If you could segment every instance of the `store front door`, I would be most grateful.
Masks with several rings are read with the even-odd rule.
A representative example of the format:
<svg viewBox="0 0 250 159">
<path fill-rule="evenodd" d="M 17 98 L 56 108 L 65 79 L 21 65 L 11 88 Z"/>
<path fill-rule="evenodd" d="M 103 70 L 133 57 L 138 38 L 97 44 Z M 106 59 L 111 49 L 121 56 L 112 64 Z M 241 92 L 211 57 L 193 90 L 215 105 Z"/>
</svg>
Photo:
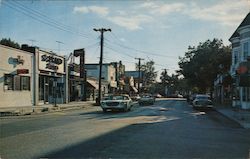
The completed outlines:
<svg viewBox="0 0 250 159">
<path fill-rule="evenodd" d="M 49 84 L 47 83 L 45 83 L 44 88 L 44 103 L 47 104 L 48 104 L 49 100 Z"/>
</svg>

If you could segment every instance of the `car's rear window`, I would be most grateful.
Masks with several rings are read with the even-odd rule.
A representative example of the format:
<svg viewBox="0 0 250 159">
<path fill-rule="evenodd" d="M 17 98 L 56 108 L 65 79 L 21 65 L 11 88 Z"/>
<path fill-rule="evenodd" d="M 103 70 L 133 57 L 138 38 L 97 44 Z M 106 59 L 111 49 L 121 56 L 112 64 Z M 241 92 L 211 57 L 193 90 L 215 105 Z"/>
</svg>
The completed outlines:
<svg viewBox="0 0 250 159">
<path fill-rule="evenodd" d="M 196 96 L 196 99 L 203 100 L 208 100 L 210 98 L 207 96 Z"/>
</svg>

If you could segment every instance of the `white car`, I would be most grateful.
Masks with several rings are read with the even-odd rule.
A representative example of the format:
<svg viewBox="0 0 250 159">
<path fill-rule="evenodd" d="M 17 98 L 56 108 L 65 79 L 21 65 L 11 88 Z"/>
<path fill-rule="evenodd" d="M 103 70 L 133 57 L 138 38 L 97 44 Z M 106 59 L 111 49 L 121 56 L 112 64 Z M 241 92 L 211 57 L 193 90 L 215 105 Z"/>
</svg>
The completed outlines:
<svg viewBox="0 0 250 159">
<path fill-rule="evenodd" d="M 192 103 L 193 104 L 193 108 L 213 108 L 213 104 L 211 100 L 209 95 L 201 94 L 199 94 L 195 96 L 195 98 Z"/>
<path fill-rule="evenodd" d="M 101 101 L 101 106 L 103 110 L 103 112 L 106 112 L 108 110 L 116 110 L 129 111 L 133 105 L 132 99 L 127 95 L 111 95 L 106 97 L 102 100 Z"/>
</svg>

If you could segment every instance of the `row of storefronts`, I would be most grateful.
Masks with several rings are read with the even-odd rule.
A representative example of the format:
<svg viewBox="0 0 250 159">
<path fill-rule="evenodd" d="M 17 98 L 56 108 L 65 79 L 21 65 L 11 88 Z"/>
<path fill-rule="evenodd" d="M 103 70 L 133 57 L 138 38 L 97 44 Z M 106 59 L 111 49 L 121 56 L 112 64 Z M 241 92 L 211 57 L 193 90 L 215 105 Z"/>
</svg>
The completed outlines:
<svg viewBox="0 0 250 159">
<path fill-rule="evenodd" d="M 54 54 L 56 53 L 41 50 L 37 47 L 30 47 L 23 44 L 21 49 L 17 49 L 1 45 L 0 46 L 0 60 L 1 58 L 0 67 L 0 108 L 11 107 L 30 106 L 34 106 L 48 104 L 57 104 L 89 100 L 97 100 L 99 86 L 97 72 L 99 72 L 98 64 L 93 64 L 85 65 L 86 69 L 83 77 L 80 76 L 80 69 L 79 65 L 68 63 L 65 57 Z M 128 90 L 124 81 L 125 78 L 116 70 L 121 70 L 124 74 L 125 67 L 121 63 L 116 63 L 104 64 L 103 74 L 101 88 L 102 95 L 110 93 L 114 93 L 119 90 L 121 92 L 130 93 L 130 90 Z M 128 85 L 132 84 L 128 81 Z"/>
</svg>

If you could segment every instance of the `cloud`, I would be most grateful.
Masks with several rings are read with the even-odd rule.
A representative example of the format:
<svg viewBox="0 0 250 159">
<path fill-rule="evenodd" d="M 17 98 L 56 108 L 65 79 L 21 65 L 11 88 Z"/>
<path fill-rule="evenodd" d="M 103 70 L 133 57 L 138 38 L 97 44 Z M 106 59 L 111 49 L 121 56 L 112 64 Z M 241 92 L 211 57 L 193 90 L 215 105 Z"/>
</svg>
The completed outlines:
<svg viewBox="0 0 250 159">
<path fill-rule="evenodd" d="M 90 6 L 89 9 L 90 11 L 97 14 L 101 16 L 105 16 L 109 14 L 109 9 L 106 7 L 92 6 Z"/>
<path fill-rule="evenodd" d="M 218 23 L 222 25 L 230 26 L 234 26 L 239 23 L 245 15 L 247 10 L 248 12 L 249 10 L 248 8 L 250 3 L 245 0 L 232 0 L 228 1 L 224 0 L 225 1 L 219 1 L 210 5 L 202 6 L 200 2 L 199 4 L 195 1 L 188 3 L 158 3 L 150 1 L 149 2 L 145 2 L 139 6 L 138 7 L 139 9 L 143 9 L 147 12 L 154 16 L 165 16 L 171 13 L 173 13 L 185 15 L 198 20 L 209 21 Z"/>
<path fill-rule="evenodd" d="M 181 12 L 184 8 L 185 10 L 186 5 L 181 3 L 176 3 L 172 4 L 165 4 L 158 7 L 157 7 L 151 11 L 151 13 L 156 14 L 164 15 L 175 12 Z"/>
<path fill-rule="evenodd" d="M 142 4 L 137 8 L 141 8 L 149 10 L 149 13 L 153 14 L 164 15 L 174 12 L 179 12 L 186 8 L 186 5 L 183 3 L 178 3 L 162 4 L 157 4 L 153 2 L 146 2 Z"/>
<path fill-rule="evenodd" d="M 81 13 L 86 14 L 84 13 L 89 13 L 89 11 L 88 7 L 83 6 L 81 7 L 76 7 L 78 6 L 74 7 L 73 12 L 76 13 Z"/>
<path fill-rule="evenodd" d="M 136 15 L 134 16 L 125 17 L 123 16 L 118 16 L 108 17 L 107 19 L 115 24 L 120 25 L 118 26 L 124 27 L 129 30 L 135 30 L 142 29 L 141 25 L 145 23 L 151 22 L 153 20 L 152 17 L 145 15 Z"/>
<path fill-rule="evenodd" d="M 183 13 L 190 16 L 191 18 L 200 20 L 209 21 L 213 21 L 223 25 L 232 26 L 236 26 L 234 25 L 240 23 L 240 22 L 245 15 L 244 10 L 247 10 L 248 5 L 246 1 L 241 0 L 239 1 L 233 1 L 229 3 L 227 2 L 229 1 L 222 1 L 219 3 L 212 6 L 201 7 L 196 4 L 197 3 L 192 3 L 189 10 L 185 10 Z"/>
<path fill-rule="evenodd" d="M 95 6 L 91 6 L 85 7 L 87 6 L 80 6 L 82 7 L 75 6 L 73 10 L 74 13 L 81 13 L 83 14 L 92 13 L 96 14 L 100 16 L 107 16 L 109 13 L 109 8 L 105 7 Z"/>
<path fill-rule="evenodd" d="M 125 42 L 127 40 L 123 38 L 118 39 L 123 42 Z"/>
<path fill-rule="evenodd" d="M 140 8 L 151 8 L 149 9 L 160 7 L 153 2 L 145 2 L 138 7 Z"/>
</svg>

